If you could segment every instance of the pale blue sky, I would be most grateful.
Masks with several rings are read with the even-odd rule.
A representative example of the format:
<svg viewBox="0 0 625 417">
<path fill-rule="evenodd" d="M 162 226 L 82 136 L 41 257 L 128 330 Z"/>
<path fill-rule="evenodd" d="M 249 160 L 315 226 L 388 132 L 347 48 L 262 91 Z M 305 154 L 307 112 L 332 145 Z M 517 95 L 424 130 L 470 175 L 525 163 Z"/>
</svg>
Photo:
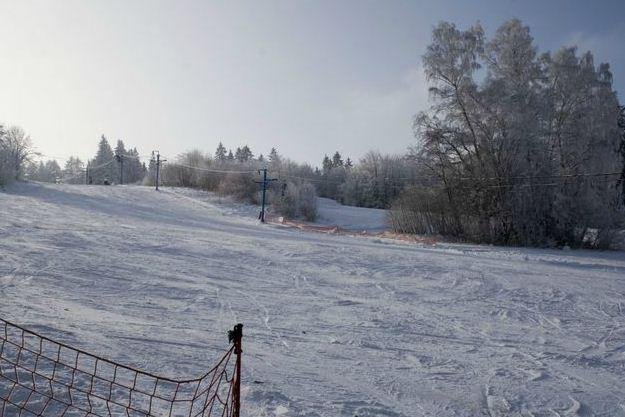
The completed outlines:
<svg viewBox="0 0 625 417">
<path fill-rule="evenodd" d="M 465 27 L 480 20 L 490 35 L 503 20 L 517 16 L 530 26 L 541 52 L 572 44 L 594 51 L 597 61 L 610 61 L 621 99 L 625 88 L 625 0 L 585 1 L 564 0 L 314 1 L 56 1 L 0 0 L 0 122 L 24 126 L 41 152 L 58 157 L 77 155 L 83 158 L 93 156 L 100 134 L 137 146 L 143 155 L 155 148 L 170 156 L 195 147 L 212 153 L 220 139 L 230 148 L 249 143 L 255 153 L 267 153 L 272 146 L 293 159 L 318 164 L 323 155 L 338 150 L 355 160 L 370 149 L 401 153 L 412 143 L 411 116 L 427 106 L 427 92 L 420 68 L 420 57 L 429 41 L 432 27 L 443 19 Z"/>
</svg>

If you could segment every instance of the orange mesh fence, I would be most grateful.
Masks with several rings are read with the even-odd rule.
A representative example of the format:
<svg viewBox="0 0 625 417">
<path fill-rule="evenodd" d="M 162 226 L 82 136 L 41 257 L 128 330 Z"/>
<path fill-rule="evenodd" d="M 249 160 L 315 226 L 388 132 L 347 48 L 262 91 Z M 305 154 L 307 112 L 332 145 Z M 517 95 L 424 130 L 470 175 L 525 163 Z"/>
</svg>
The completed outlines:
<svg viewBox="0 0 625 417">
<path fill-rule="evenodd" d="M 232 344 L 212 369 L 197 379 L 181 380 L 162 377 L 128 367 L 50 339 L 11 323 L 0 319 L 0 417 L 31 417 L 197 417 L 218 416 L 239 417 L 240 399 L 240 374 L 242 325 L 238 325 L 229 333 Z"/>
</svg>

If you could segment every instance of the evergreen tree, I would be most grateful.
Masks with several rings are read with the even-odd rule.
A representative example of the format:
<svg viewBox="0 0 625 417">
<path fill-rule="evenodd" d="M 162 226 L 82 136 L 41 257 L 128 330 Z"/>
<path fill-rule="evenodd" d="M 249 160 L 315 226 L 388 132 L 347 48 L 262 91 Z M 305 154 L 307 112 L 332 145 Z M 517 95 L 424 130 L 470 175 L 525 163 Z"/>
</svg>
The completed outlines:
<svg viewBox="0 0 625 417">
<path fill-rule="evenodd" d="M 228 160 L 230 161 L 234 160 L 234 156 L 232 151 L 231 148 L 228 152 L 227 159 Z"/>
<path fill-rule="evenodd" d="M 135 183 L 142 180 L 145 176 L 146 172 L 145 164 L 140 161 L 140 156 L 138 150 L 135 148 L 131 148 L 127 153 L 124 160 L 124 181 L 128 183 Z"/>
<path fill-rule="evenodd" d="M 339 152 L 337 151 L 336 151 L 332 159 L 332 166 L 335 167 L 342 167 L 343 165 L 343 161 Z"/>
<path fill-rule="evenodd" d="M 332 160 L 328 157 L 327 153 L 324 157 L 322 164 L 323 172 L 325 173 L 329 172 L 332 168 L 333 167 Z"/>
<path fill-rule="evenodd" d="M 45 172 L 48 182 L 56 182 L 62 178 L 62 170 L 56 160 L 48 160 L 45 164 Z"/>
<path fill-rule="evenodd" d="M 62 178 L 63 172 L 61 168 L 58 163 L 54 160 L 48 160 L 44 162 L 40 160 L 38 164 L 31 162 L 26 168 L 26 172 L 28 179 L 33 181 L 48 182 L 52 183 L 56 182 Z"/>
<path fill-rule="evenodd" d="M 117 161 L 114 165 L 118 168 L 115 171 L 114 180 L 116 183 L 120 183 L 122 178 L 122 173 L 121 169 L 123 166 L 123 174 L 124 182 L 130 182 L 126 174 L 128 170 L 127 163 L 128 162 L 126 157 L 127 153 L 124 144 L 122 140 L 118 140 L 114 153 Z"/>
<path fill-rule="evenodd" d="M 281 161 L 280 154 L 279 156 L 278 152 L 275 147 L 272 147 L 268 157 L 269 158 L 269 162 L 273 165 L 276 165 L 280 163 Z"/>
<path fill-rule="evenodd" d="M 253 159 L 253 154 L 250 148 L 246 145 L 244 145 L 241 149 L 241 155 L 242 157 L 244 163 Z"/>
<path fill-rule="evenodd" d="M 105 180 L 111 182 L 116 176 L 116 165 L 114 162 L 114 153 L 108 141 L 103 134 L 98 145 L 98 150 L 94 159 L 90 161 L 88 165 L 91 181 L 95 184 L 102 184 Z"/>
<path fill-rule="evenodd" d="M 84 181 L 84 163 L 77 157 L 71 156 L 66 162 L 63 171 L 63 177 L 65 182 L 76 184 L 83 183 Z"/>
<path fill-rule="evenodd" d="M 156 163 L 157 165 L 156 156 L 153 150 L 148 164 L 147 171 L 147 183 L 151 185 L 155 183 L 156 173 Z"/>
<path fill-rule="evenodd" d="M 115 150 L 115 155 L 125 156 L 127 152 L 126 151 L 125 146 L 123 140 L 118 140 L 117 143 Z"/>
<path fill-rule="evenodd" d="M 226 160 L 227 156 L 226 149 L 222 143 L 223 142 L 219 142 L 218 146 L 215 153 L 215 159 L 219 161 L 223 161 Z"/>
<path fill-rule="evenodd" d="M 246 145 L 241 148 L 237 147 L 235 153 L 234 157 L 235 157 L 237 161 L 242 163 L 250 160 L 254 157 L 250 149 L 250 148 Z"/>
</svg>

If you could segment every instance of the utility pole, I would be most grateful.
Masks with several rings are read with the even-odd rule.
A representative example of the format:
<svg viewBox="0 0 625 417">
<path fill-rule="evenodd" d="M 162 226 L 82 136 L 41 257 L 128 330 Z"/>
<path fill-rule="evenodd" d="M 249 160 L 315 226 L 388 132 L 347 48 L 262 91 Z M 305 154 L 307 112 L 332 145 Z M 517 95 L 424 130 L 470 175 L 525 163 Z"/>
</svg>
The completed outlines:
<svg viewBox="0 0 625 417">
<path fill-rule="evenodd" d="M 117 160 L 120 164 L 120 184 L 123 185 L 123 155 L 119 154 L 116 154 L 115 156 Z"/>
<path fill-rule="evenodd" d="M 85 184 L 89 184 L 89 171 L 88 166 L 85 170 Z"/>
<path fill-rule="evenodd" d="M 262 200 L 261 211 L 259 215 L 260 221 L 264 223 L 265 219 L 266 193 L 267 187 L 271 181 L 278 181 L 274 178 L 267 178 L 267 168 L 264 168 L 258 171 L 260 175 L 260 171 L 263 171 L 263 181 L 254 181 L 257 183 L 262 185 Z"/>
<path fill-rule="evenodd" d="M 156 152 L 156 171 L 155 186 L 155 190 L 158 191 L 159 189 L 160 167 L 162 162 L 166 162 L 166 160 L 165 159 L 161 160 L 160 157 L 160 152 L 158 151 L 153 151 L 153 153 Z"/>
</svg>

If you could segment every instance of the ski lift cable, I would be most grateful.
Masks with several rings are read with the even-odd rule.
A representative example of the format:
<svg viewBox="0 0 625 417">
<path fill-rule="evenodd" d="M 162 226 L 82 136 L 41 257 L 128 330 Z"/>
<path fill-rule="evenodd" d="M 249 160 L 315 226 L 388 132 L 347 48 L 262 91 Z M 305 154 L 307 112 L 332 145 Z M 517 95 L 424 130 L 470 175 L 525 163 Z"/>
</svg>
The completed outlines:
<svg viewBox="0 0 625 417">
<path fill-rule="evenodd" d="M 206 172 L 223 173 L 244 174 L 257 173 L 259 170 L 248 170 L 244 171 L 240 170 L 222 170 L 207 168 L 197 167 L 185 164 L 178 163 L 174 162 L 167 162 L 168 165 L 173 166 L 177 166 L 197 170 Z"/>
</svg>

